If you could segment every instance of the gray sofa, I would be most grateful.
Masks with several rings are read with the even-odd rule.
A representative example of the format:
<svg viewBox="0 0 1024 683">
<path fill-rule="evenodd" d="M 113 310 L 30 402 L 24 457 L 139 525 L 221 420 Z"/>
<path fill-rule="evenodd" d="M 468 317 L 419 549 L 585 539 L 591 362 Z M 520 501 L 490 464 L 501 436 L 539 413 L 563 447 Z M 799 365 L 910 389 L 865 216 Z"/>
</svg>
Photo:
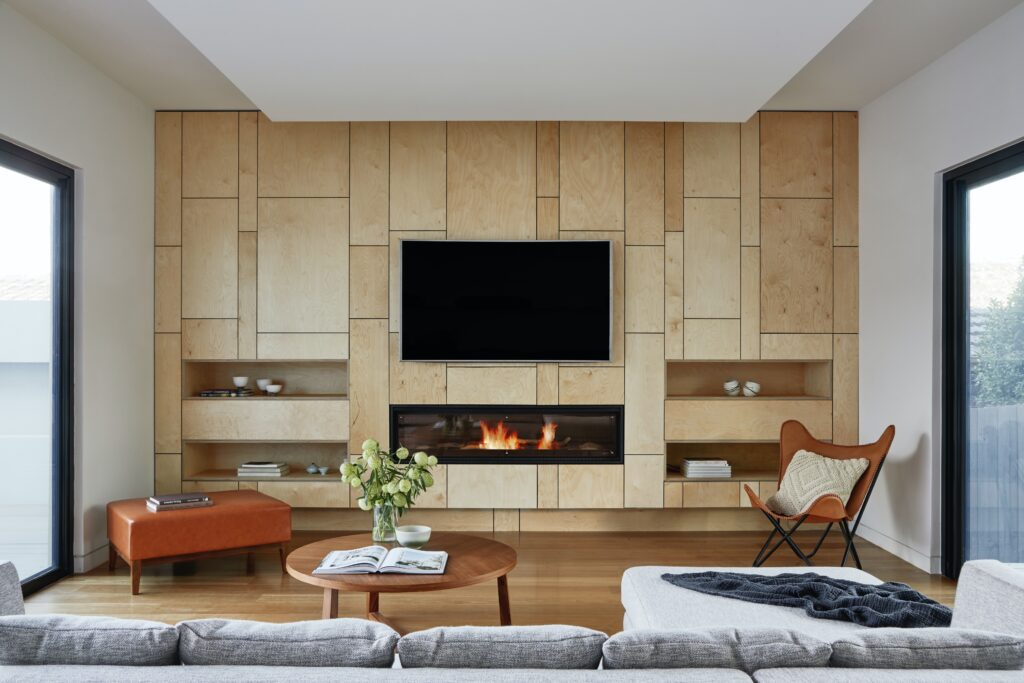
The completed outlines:
<svg viewBox="0 0 1024 683">
<path fill-rule="evenodd" d="M 750 614 L 750 608 L 762 606 L 721 598 L 711 598 L 650 579 L 656 571 L 686 571 L 681 568 L 637 568 L 627 571 L 622 580 L 627 629 L 610 637 L 593 630 L 575 626 L 445 627 L 400 636 L 385 625 L 357 619 L 272 624 L 214 619 L 183 622 L 175 626 L 155 622 L 58 615 L 24 615 L 17 578 L 9 564 L 0 570 L 0 681 L 268 681 L 272 680 L 335 681 L 351 676 L 363 681 L 641 681 L 759 681 L 763 683 L 822 680 L 949 681 L 1024 681 L 1024 572 L 998 563 L 970 563 L 963 572 L 952 629 L 863 629 L 793 614 Z"/>
</svg>

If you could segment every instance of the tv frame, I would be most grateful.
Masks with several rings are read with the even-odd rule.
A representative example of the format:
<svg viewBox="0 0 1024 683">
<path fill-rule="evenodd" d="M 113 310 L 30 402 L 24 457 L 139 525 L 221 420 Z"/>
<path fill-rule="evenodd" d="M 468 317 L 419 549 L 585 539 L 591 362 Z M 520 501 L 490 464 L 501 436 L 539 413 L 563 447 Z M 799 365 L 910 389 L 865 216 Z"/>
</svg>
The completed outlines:
<svg viewBox="0 0 1024 683">
<path fill-rule="evenodd" d="M 398 253 L 398 321 L 399 361 L 406 362 L 479 363 L 484 364 L 507 363 L 592 363 L 612 362 L 614 356 L 614 304 L 614 241 L 609 239 L 565 240 L 506 240 L 484 239 L 477 240 L 465 239 L 448 240 L 430 239 L 400 239 Z M 608 248 L 608 353 L 608 358 L 590 359 L 567 358 L 563 359 L 531 359 L 527 358 L 505 359 L 469 359 L 461 358 L 405 359 L 403 338 L 404 320 L 404 242 L 473 243 L 584 243 L 588 242 L 605 244 Z"/>
</svg>

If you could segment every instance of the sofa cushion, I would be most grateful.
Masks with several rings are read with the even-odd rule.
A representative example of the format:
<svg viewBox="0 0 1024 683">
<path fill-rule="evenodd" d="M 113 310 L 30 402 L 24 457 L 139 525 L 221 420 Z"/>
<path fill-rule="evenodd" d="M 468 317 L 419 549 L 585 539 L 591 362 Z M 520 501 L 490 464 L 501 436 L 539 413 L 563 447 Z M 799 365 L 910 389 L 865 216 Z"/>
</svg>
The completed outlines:
<svg viewBox="0 0 1024 683">
<path fill-rule="evenodd" d="M 793 457 L 780 483 L 778 492 L 764 502 L 770 509 L 782 515 L 796 515 L 804 513 L 817 499 L 827 495 L 834 495 L 840 498 L 845 505 L 859 479 L 870 463 L 866 458 L 846 459 L 829 458 L 801 449 Z"/>
<path fill-rule="evenodd" d="M 99 617 L 60 615 L 24 615 L 0 617 L 0 665 L 28 664 L 33 665 L 58 664 L 89 665 L 122 665 L 145 666 L 174 664 L 178 662 L 178 633 L 173 626 L 157 622 Z"/>
<path fill-rule="evenodd" d="M 920 669 L 982 669 L 1011 670 L 1024 668 L 1024 640 L 1014 636 L 991 632 L 948 628 L 878 628 L 850 635 L 833 641 L 831 663 L 834 667 L 857 668 Z"/>
<path fill-rule="evenodd" d="M 12 562 L 2 562 L 0 566 L 0 616 L 19 615 L 24 614 L 24 606 L 23 595 L 17 571 Z"/>
<path fill-rule="evenodd" d="M 398 633 L 386 625 L 360 619 L 336 619 L 278 624 L 239 620 L 208 619 L 180 622 L 177 627 L 180 638 L 180 657 L 185 665 L 239 665 L 329 667 L 389 667 L 393 664 L 395 646 L 399 638 Z"/>
<path fill-rule="evenodd" d="M 977 629 L 1024 636 L 1024 565 L 1003 563 L 995 560 L 975 560 L 964 563 L 957 582 L 956 599 L 951 626 L 955 628 Z"/>
<path fill-rule="evenodd" d="M 635 630 L 622 632 L 611 637 L 603 645 L 603 667 L 607 669 L 686 668 L 723 668 L 738 669 L 750 673 L 759 669 L 782 666 L 795 667 L 820 667 L 828 665 L 831 649 L 828 643 L 798 632 L 774 628 L 753 628 L 713 628 L 698 630 Z"/>
<path fill-rule="evenodd" d="M 1019 672 L 1005 671 L 997 671 L 933 669 L 905 670 L 881 669 L 850 669 L 777 668 L 760 670 L 753 674 L 753 680 L 759 683 L 820 683 L 824 681 L 832 683 L 1019 683 L 1021 679 Z"/>
<path fill-rule="evenodd" d="M 413 633 L 402 637 L 398 645 L 398 652 L 403 668 L 468 668 L 491 669 L 526 668 L 541 669 L 596 669 L 601 659 L 601 647 L 608 636 L 601 632 L 581 627 L 560 625 L 541 626 L 471 627 L 441 627 Z"/>
</svg>

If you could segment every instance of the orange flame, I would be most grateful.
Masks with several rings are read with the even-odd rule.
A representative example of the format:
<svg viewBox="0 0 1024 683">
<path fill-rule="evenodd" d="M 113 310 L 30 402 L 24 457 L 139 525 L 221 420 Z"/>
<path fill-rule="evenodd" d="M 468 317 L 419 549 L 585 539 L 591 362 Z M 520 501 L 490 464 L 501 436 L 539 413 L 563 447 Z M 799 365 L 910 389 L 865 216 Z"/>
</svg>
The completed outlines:
<svg viewBox="0 0 1024 683">
<path fill-rule="evenodd" d="M 543 425 L 542 430 L 542 437 L 537 446 L 537 450 L 550 450 L 558 448 L 555 440 L 555 436 L 558 425 L 556 423 L 550 422 Z"/>
<path fill-rule="evenodd" d="M 483 439 L 476 446 L 477 448 L 499 450 L 513 450 L 529 448 L 527 444 L 520 439 L 516 431 L 508 429 L 502 420 L 492 427 L 486 422 L 481 420 L 480 425 Z M 552 422 L 543 424 L 541 438 L 536 444 L 536 450 L 552 450 L 558 448 L 555 436 L 558 425 Z"/>
</svg>

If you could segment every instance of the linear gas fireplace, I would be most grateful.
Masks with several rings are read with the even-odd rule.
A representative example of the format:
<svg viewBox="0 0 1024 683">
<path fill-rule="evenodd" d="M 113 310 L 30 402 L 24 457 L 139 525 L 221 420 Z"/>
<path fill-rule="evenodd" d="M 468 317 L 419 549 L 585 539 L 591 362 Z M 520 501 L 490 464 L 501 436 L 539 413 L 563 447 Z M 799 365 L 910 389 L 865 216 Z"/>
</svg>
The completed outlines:
<svg viewBox="0 0 1024 683">
<path fill-rule="evenodd" d="M 484 464 L 621 464 L 623 460 L 623 406 L 571 405 L 392 405 L 390 417 L 390 436 L 392 446 L 402 445 L 413 451 L 422 450 L 436 455 L 441 463 Z"/>
</svg>

